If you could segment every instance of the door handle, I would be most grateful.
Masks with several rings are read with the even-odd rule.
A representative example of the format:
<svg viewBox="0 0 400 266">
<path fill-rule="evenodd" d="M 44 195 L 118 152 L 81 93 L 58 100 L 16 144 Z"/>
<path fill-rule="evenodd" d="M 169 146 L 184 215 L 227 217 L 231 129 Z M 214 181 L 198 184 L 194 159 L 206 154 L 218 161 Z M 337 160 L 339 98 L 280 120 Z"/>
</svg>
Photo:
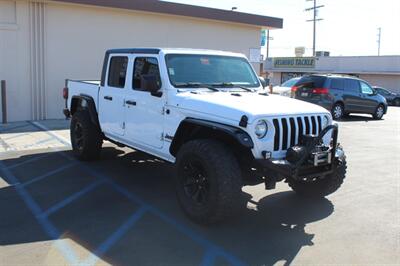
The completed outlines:
<svg viewBox="0 0 400 266">
<path fill-rule="evenodd" d="M 125 101 L 125 102 L 127 105 L 131 105 L 136 106 L 136 101 L 128 100 L 129 101 Z"/>
<path fill-rule="evenodd" d="M 104 96 L 104 99 L 107 100 L 112 101 L 113 98 L 110 96 Z"/>
</svg>

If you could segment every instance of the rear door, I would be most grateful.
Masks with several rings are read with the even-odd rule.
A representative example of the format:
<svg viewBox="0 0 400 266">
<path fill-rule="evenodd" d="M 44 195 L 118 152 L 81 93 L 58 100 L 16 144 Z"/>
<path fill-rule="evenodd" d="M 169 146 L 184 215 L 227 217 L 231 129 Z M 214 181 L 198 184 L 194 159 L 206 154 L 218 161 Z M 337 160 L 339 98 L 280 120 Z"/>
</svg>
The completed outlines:
<svg viewBox="0 0 400 266">
<path fill-rule="evenodd" d="M 124 101 L 126 90 L 126 78 L 128 63 L 128 57 L 124 55 L 112 55 L 109 59 L 106 77 L 106 81 L 103 88 L 102 86 L 99 93 L 99 118 L 102 129 L 104 133 L 117 136 L 121 136 L 124 135 L 125 128 L 124 115 L 125 117 L 124 108 Z"/>
<path fill-rule="evenodd" d="M 344 79 L 344 86 L 343 93 L 342 97 L 344 102 L 346 112 L 362 112 L 362 101 L 360 87 L 358 80 L 345 78 L 347 79 Z"/>
</svg>

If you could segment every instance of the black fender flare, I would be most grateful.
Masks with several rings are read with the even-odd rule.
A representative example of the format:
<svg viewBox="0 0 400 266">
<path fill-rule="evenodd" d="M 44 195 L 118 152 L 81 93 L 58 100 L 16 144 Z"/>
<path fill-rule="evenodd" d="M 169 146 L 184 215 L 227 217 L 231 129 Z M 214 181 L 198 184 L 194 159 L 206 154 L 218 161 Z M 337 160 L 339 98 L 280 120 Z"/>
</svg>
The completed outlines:
<svg viewBox="0 0 400 266">
<path fill-rule="evenodd" d="M 72 115 L 76 112 L 79 107 L 86 109 L 89 113 L 92 123 L 100 128 L 100 125 L 97 112 L 96 107 L 94 100 L 91 96 L 83 94 L 79 95 L 76 95 L 72 97 L 71 102 L 71 115 Z"/>
<path fill-rule="evenodd" d="M 174 136 L 172 137 L 166 136 L 166 139 L 172 139 L 172 142 L 170 146 L 170 153 L 175 156 L 177 153 L 180 147 L 185 141 L 185 140 L 190 139 L 190 135 L 193 128 L 199 129 L 200 128 L 205 128 L 213 132 L 223 134 L 233 139 L 242 147 L 246 149 L 251 149 L 255 146 L 249 134 L 240 128 L 233 126 L 211 121 L 199 119 L 191 118 L 187 118 L 182 120 Z"/>
</svg>

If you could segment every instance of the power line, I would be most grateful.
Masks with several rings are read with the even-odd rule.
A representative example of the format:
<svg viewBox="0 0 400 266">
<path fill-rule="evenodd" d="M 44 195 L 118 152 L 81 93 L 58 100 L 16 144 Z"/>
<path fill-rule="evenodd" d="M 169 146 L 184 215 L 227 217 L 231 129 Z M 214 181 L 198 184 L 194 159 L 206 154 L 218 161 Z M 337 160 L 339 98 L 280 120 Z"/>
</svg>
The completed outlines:
<svg viewBox="0 0 400 266">
<path fill-rule="evenodd" d="M 319 9 L 325 6 L 323 5 L 317 5 L 317 0 L 306 0 L 307 2 L 312 1 L 313 1 L 313 7 L 311 7 L 304 10 L 307 11 L 313 11 L 313 19 L 309 20 L 306 21 L 309 22 L 313 22 L 313 56 L 317 55 L 316 54 L 316 22 L 319 21 L 323 20 L 322 18 L 318 18 L 318 9 Z"/>
</svg>

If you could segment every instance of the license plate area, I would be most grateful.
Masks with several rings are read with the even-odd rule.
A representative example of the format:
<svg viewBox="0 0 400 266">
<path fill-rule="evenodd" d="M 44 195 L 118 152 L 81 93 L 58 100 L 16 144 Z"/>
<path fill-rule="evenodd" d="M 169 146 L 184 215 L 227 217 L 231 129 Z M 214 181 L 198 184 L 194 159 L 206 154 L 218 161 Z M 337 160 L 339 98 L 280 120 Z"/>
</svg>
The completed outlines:
<svg viewBox="0 0 400 266">
<path fill-rule="evenodd" d="M 319 151 L 321 152 L 316 152 L 311 154 L 311 158 L 310 163 L 311 163 L 315 166 L 318 166 L 327 164 L 331 164 L 332 160 L 332 153 L 329 151 Z"/>
</svg>

